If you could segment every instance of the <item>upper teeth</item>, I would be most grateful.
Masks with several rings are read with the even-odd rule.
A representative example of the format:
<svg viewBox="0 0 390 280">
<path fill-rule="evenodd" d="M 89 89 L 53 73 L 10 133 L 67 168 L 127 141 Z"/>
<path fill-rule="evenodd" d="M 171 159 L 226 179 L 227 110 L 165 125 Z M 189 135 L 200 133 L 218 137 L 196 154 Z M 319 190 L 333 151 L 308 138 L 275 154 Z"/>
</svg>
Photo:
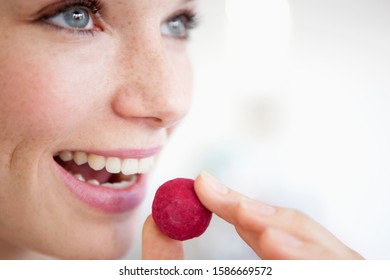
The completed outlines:
<svg viewBox="0 0 390 280">
<path fill-rule="evenodd" d="M 87 163 L 93 170 L 97 171 L 101 170 L 105 168 L 108 172 L 113 174 L 122 173 L 125 175 L 131 175 L 136 174 L 145 173 L 149 172 L 153 164 L 154 158 L 152 157 L 144 158 L 140 159 L 130 158 L 123 159 L 116 157 L 106 157 L 94 154 L 88 154 L 84 152 L 76 152 L 64 151 L 59 153 L 60 160 L 67 161 L 73 160 L 77 165 L 81 165 Z"/>
</svg>

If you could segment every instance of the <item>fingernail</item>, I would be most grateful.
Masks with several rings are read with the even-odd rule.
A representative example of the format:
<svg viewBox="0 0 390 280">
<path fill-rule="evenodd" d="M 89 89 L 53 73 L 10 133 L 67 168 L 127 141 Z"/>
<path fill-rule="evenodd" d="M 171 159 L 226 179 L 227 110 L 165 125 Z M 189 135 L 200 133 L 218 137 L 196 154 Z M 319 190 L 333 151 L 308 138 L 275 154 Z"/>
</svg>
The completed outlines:
<svg viewBox="0 0 390 280">
<path fill-rule="evenodd" d="M 243 199 L 241 201 L 242 207 L 252 214 L 258 215 L 261 216 L 269 216 L 273 215 L 276 211 L 276 208 L 258 201 L 250 199 L 250 198 L 243 197 Z"/>
<path fill-rule="evenodd" d="M 209 186 L 216 192 L 222 194 L 227 194 L 229 190 L 228 188 L 221 183 L 215 178 L 206 172 L 202 171 L 200 175 L 208 186 Z"/>
<path fill-rule="evenodd" d="M 292 235 L 289 234 L 289 233 L 276 229 L 270 229 L 272 237 L 276 239 L 276 241 L 286 246 L 293 247 L 295 248 L 300 246 L 304 243 L 303 242 Z"/>
</svg>

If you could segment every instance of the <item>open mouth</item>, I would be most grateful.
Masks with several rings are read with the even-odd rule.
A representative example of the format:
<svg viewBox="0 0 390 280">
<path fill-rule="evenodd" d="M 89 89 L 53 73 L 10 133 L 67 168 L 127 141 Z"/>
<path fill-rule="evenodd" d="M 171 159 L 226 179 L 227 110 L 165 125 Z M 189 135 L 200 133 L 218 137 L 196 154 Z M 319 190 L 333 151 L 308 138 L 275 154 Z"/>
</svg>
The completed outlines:
<svg viewBox="0 0 390 280">
<path fill-rule="evenodd" d="M 54 158 L 57 163 L 63 167 L 66 171 L 74 176 L 78 180 L 97 187 L 116 189 L 122 189 L 130 187 L 136 184 L 140 174 L 148 173 L 151 169 L 154 161 L 154 157 L 139 158 L 129 158 L 107 157 L 90 153 L 82 152 L 78 151 L 74 152 L 70 151 L 61 151 Z"/>
</svg>

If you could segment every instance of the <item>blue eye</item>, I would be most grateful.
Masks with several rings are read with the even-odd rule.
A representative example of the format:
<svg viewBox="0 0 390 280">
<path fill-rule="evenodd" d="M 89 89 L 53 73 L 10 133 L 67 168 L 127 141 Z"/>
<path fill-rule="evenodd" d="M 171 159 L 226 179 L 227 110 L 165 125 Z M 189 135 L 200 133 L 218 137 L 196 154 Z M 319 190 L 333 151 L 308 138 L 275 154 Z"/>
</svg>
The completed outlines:
<svg viewBox="0 0 390 280">
<path fill-rule="evenodd" d="M 59 27 L 70 29 L 75 29 L 92 30 L 94 27 L 94 23 L 88 9 L 83 7 L 79 7 L 71 7 L 67 8 L 61 12 L 51 17 L 47 21 L 50 23 L 55 25 Z"/>
<path fill-rule="evenodd" d="M 185 39 L 189 36 L 189 31 L 192 27 L 192 18 L 185 15 L 181 15 L 173 18 L 167 21 L 162 24 L 160 30 L 161 30 L 161 34 L 167 36 L 181 39 Z"/>
</svg>

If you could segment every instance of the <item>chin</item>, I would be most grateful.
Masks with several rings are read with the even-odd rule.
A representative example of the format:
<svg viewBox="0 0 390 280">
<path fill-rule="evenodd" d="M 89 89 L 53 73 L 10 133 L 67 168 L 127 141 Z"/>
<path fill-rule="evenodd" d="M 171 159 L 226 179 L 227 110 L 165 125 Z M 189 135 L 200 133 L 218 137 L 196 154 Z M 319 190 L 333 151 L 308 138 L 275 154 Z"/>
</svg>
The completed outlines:
<svg viewBox="0 0 390 280">
<path fill-rule="evenodd" d="M 59 259 L 72 260 L 115 260 L 122 259 L 128 253 L 132 246 L 125 246 L 117 248 L 115 247 L 107 247 L 101 246 L 99 247 L 95 247 L 87 250 L 83 249 L 73 252 L 71 252 L 65 255 L 59 256 Z"/>
<path fill-rule="evenodd" d="M 46 255 L 50 255 L 52 257 L 56 259 L 73 260 L 114 260 L 123 258 L 131 249 L 133 245 L 133 236 L 120 237 L 116 237 L 112 236 L 107 238 L 99 238 L 93 237 L 88 239 L 76 240 L 70 244 L 65 244 L 65 243 L 50 250 L 50 248 L 45 248 L 49 250 L 47 250 L 40 252 Z"/>
<path fill-rule="evenodd" d="M 66 226 L 62 225 L 57 227 L 53 225 L 51 227 L 52 230 L 48 230 L 45 235 L 40 232 L 35 240 L 30 239 L 29 244 L 24 244 L 32 250 L 39 253 L 54 259 L 75 260 L 110 260 L 121 259 L 130 251 L 134 244 L 136 226 L 138 219 L 133 216 L 120 219 L 107 221 L 106 219 L 101 219 L 92 223 L 85 220 L 82 224 L 70 221 Z"/>
</svg>

